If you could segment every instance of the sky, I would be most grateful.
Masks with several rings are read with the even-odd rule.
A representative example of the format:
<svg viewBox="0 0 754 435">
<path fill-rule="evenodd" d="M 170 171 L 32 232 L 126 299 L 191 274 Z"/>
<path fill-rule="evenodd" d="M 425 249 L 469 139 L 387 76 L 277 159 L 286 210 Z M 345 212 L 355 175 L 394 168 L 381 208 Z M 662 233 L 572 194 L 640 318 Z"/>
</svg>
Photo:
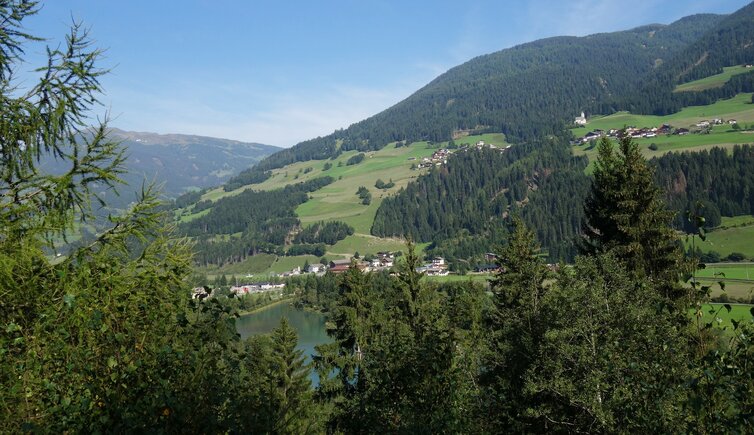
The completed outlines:
<svg viewBox="0 0 754 435">
<path fill-rule="evenodd" d="M 101 65 L 112 70 L 101 82 L 105 90 L 97 115 L 109 111 L 112 126 L 126 130 L 204 135 L 288 147 L 308 138 L 325 135 L 375 114 L 399 102 L 447 70 L 475 57 L 541 38 L 562 35 L 580 36 L 628 29 L 651 23 L 669 23 L 694 13 L 731 13 L 748 3 L 743 0 L 532 0 L 528 1 L 484 0 L 247 0 L 47 0 L 38 14 L 24 22 L 29 32 L 47 39 L 46 45 L 59 44 L 73 20 L 84 22 L 97 46 L 106 49 Z M 36 45 L 27 51 L 31 62 L 24 66 L 29 72 L 43 59 L 44 45 Z"/>
</svg>

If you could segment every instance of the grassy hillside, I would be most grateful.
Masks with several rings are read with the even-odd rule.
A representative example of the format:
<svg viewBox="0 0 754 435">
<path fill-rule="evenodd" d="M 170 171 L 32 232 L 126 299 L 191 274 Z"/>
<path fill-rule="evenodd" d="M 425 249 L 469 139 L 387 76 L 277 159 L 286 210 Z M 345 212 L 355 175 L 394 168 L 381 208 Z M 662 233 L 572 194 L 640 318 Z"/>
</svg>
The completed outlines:
<svg viewBox="0 0 754 435">
<path fill-rule="evenodd" d="M 718 227 L 708 232 L 706 236 L 706 241 L 702 241 L 697 237 L 694 241 L 695 245 L 700 248 L 703 252 L 716 251 L 723 257 L 725 257 L 732 253 L 741 253 L 750 259 L 754 259 L 754 220 L 754 216 L 739 216 L 735 217 L 722 217 L 722 224 Z M 689 238 L 683 241 L 687 247 L 691 245 L 691 239 Z M 707 276 L 704 274 L 713 273 L 708 271 L 702 271 L 700 276 Z M 737 278 L 734 276 L 727 276 L 727 278 Z M 750 273 L 753 280 L 754 278 L 754 273 Z"/>
<path fill-rule="evenodd" d="M 722 73 L 717 74 L 704 78 L 676 86 L 674 92 L 693 92 L 720 87 L 729 81 L 733 76 L 751 71 L 751 68 L 739 65 L 737 66 L 724 67 Z"/>
<path fill-rule="evenodd" d="M 278 189 L 290 184 L 309 180 L 326 175 L 333 177 L 336 181 L 310 194 L 310 199 L 297 208 L 296 212 L 303 225 L 320 221 L 340 220 L 354 227 L 355 233 L 327 249 L 326 257 L 331 258 L 348 258 L 356 252 L 362 255 L 371 254 L 381 251 L 397 251 L 405 248 L 404 241 L 398 239 L 373 237 L 370 233 L 375 214 L 384 198 L 394 194 L 428 169 L 411 169 L 412 165 L 420 163 L 423 157 L 429 157 L 440 148 L 447 146 L 447 142 L 432 144 L 425 142 L 418 142 L 398 148 L 394 143 L 378 151 L 365 152 L 365 159 L 359 164 L 347 165 L 348 159 L 356 155 L 357 151 L 349 151 L 332 160 L 316 160 L 291 164 L 272 171 L 272 176 L 261 183 L 247 186 L 228 192 L 219 187 L 206 193 L 201 199 L 215 201 L 221 198 L 236 195 L 247 189 L 262 190 Z M 306 261 L 317 262 L 317 258 L 310 256 L 278 257 L 271 256 L 263 262 L 250 259 L 244 262 L 207 271 L 209 273 L 257 273 L 282 272 L 301 265 Z M 498 133 L 465 136 L 454 141 L 457 145 L 476 144 L 479 140 L 498 146 L 507 146 L 504 135 Z M 359 186 L 365 186 L 373 196 L 370 205 L 363 205 L 356 192 Z M 192 214 L 180 209 L 176 214 L 183 223 L 208 212 Z M 380 179 L 388 183 L 391 179 L 396 185 L 389 189 L 376 189 L 375 182 Z M 422 244 L 417 247 L 423 251 L 427 244 Z M 325 165 L 330 165 L 329 169 L 325 169 Z"/>
<path fill-rule="evenodd" d="M 701 270 L 696 273 L 696 277 L 705 277 L 723 279 L 750 280 L 754 282 L 754 263 L 733 264 L 729 263 L 717 264 L 713 263 L 711 264 L 707 264 L 706 268 Z"/>
<path fill-rule="evenodd" d="M 751 102 L 752 94 L 742 93 L 730 99 L 722 100 L 710 105 L 688 107 L 674 114 L 666 116 L 637 115 L 626 112 L 621 112 L 607 116 L 596 116 L 590 119 L 586 126 L 571 129 L 575 137 L 583 137 L 587 132 L 597 129 L 605 130 L 622 128 L 626 126 L 643 127 L 656 127 L 666 123 L 676 128 L 687 128 L 694 125 L 699 121 L 720 118 L 725 120 L 734 119 L 740 124 L 749 124 L 754 122 L 754 106 Z M 672 151 L 699 151 L 716 146 L 731 147 L 735 144 L 754 143 L 754 136 L 752 132 L 736 131 L 728 124 L 713 126 L 710 134 L 697 134 L 661 136 L 635 139 L 642 149 L 644 155 L 648 158 L 656 157 Z M 596 148 L 591 148 L 589 144 L 582 144 L 573 147 L 575 155 L 587 155 L 591 161 L 596 157 Z M 653 143 L 657 146 L 658 150 L 650 150 L 649 146 Z"/>
</svg>

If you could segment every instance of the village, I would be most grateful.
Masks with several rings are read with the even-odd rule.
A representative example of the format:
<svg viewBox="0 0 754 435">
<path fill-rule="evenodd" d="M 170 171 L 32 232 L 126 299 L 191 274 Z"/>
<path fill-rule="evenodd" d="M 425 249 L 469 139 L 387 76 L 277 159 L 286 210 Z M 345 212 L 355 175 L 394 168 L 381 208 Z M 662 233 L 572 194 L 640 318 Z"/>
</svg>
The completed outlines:
<svg viewBox="0 0 754 435">
<path fill-rule="evenodd" d="M 658 127 L 646 127 L 638 128 L 634 126 L 629 126 L 625 127 L 625 134 L 633 139 L 652 138 L 662 135 L 677 135 L 681 136 L 690 134 L 708 134 L 713 126 L 727 124 L 732 126 L 737 124 L 737 120 L 733 119 L 724 120 L 720 118 L 715 118 L 710 120 L 702 120 L 686 128 L 681 127 L 676 128 L 668 124 L 663 124 Z M 605 137 L 612 138 L 618 138 L 621 131 L 620 129 L 611 129 L 607 130 L 595 129 L 572 141 L 572 145 L 583 144 Z M 586 126 L 587 120 L 583 111 L 580 116 L 575 118 L 574 123 L 579 126 Z"/>
<path fill-rule="evenodd" d="M 433 153 L 431 157 L 425 157 L 417 164 L 412 165 L 412 169 L 418 170 L 435 166 L 441 166 L 447 164 L 448 157 L 456 152 L 448 148 L 441 148 Z M 504 147 L 499 147 L 493 144 L 487 143 L 480 139 L 473 147 L 467 144 L 460 147 L 457 151 L 466 151 L 470 149 L 475 149 L 479 150 L 484 148 L 499 150 L 503 152 L 511 148 L 511 144 Z M 408 161 L 416 160 L 416 157 L 410 157 Z"/>
</svg>

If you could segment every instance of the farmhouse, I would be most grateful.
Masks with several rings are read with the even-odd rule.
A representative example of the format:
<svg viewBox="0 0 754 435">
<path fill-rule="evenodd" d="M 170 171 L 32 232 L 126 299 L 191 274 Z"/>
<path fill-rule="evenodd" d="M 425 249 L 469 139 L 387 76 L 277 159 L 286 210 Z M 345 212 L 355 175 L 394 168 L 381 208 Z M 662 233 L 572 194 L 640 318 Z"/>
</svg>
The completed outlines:
<svg viewBox="0 0 754 435">
<path fill-rule="evenodd" d="M 315 274 L 324 272 L 326 268 L 324 264 L 318 263 L 314 263 L 316 264 L 309 264 L 306 270 L 307 273 L 315 273 Z"/>
</svg>

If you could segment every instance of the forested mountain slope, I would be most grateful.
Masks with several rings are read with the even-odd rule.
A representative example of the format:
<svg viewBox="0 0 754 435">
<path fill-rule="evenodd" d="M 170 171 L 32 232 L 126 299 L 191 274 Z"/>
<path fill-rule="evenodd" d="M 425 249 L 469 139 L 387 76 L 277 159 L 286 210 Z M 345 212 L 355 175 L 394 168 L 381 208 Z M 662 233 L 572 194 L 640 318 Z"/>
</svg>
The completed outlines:
<svg viewBox="0 0 754 435">
<path fill-rule="evenodd" d="M 489 149 L 462 151 L 448 161 L 448 166 L 433 169 L 393 197 L 384 200 L 377 212 L 372 230 L 373 235 L 385 237 L 396 236 L 408 236 L 419 242 L 433 242 L 430 251 L 454 260 L 461 259 L 466 260 L 492 250 L 507 237 L 505 217 L 513 214 L 522 216 L 530 227 L 534 229 L 553 260 L 571 260 L 575 254 L 575 241 L 583 216 L 582 207 L 574 207 L 573 202 L 583 198 L 589 182 L 584 172 L 587 162 L 586 157 L 572 157 L 565 138 L 553 138 L 543 141 L 517 145 L 505 150 Z"/>
<path fill-rule="evenodd" d="M 645 85 L 638 89 L 634 94 L 624 97 L 625 101 L 614 100 L 613 105 L 602 109 L 601 113 L 609 113 L 610 109 L 615 107 L 639 113 L 663 115 L 675 112 L 684 106 L 709 104 L 721 98 L 728 98 L 740 92 L 752 92 L 754 88 L 754 74 L 750 73 L 734 76 L 724 87 L 695 92 L 673 92 L 676 85 L 689 82 L 723 72 L 723 67 L 754 63 L 754 2 L 721 20 L 715 25 L 707 29 L 697 40 L 667 59 L 649 79 Z"/>
<path fill-rule="evenodd" d="M 589 111 L 599 103 L 625 94 L 639 87 L 660 64 L 676 55 L 720 22 L 723 16 L 706 14 L 684 18 L 670 25 L 650 25 L 626 31 L 591 35 L 586 37 L 555 37 L 532 42 L 473 59 L 444 73 L 403 101 L 376 115 L 330 135 L 306 141 L 268 157 L 256 166 L 255 171 L 264 171 L 298 161 L 329 158 L 342 150 L 358 149 L 362 150 L 377 149 L 392 141 L 405 140 L 411 142 L 419 140 L 443 141 L 450 139 L 454 131 L 480 128 L 504 133 L 513 142 L 563 130 L 567 121 L 583 110 Z"/>
<path fill-rule="evenodd" d="M 116 207 L 123 207 L 135 199 L 130 192 L 139 190 L 144 181 L 160 184 L 162 193 L 168 197 L 175 197 L 192 188 L 201 189 L 222 184 L 241 171 L 281 149 L 275 146 L 202 136 L 175 134 L 161 134 L 142 132 L 131 132 L 113 128 L 109 130 L 112 138 L 121 142 L 126 150 L 126 161 L 127 171 L 123 177 L 128 187 L 119 186 L 120 197 L 115 197 L 112 192 L 105 192 L 109 205 Z M 54 171 L 61 170 L 64 163 L 50 158 L 44 161 L 46 167 Z"/>
</svg>

